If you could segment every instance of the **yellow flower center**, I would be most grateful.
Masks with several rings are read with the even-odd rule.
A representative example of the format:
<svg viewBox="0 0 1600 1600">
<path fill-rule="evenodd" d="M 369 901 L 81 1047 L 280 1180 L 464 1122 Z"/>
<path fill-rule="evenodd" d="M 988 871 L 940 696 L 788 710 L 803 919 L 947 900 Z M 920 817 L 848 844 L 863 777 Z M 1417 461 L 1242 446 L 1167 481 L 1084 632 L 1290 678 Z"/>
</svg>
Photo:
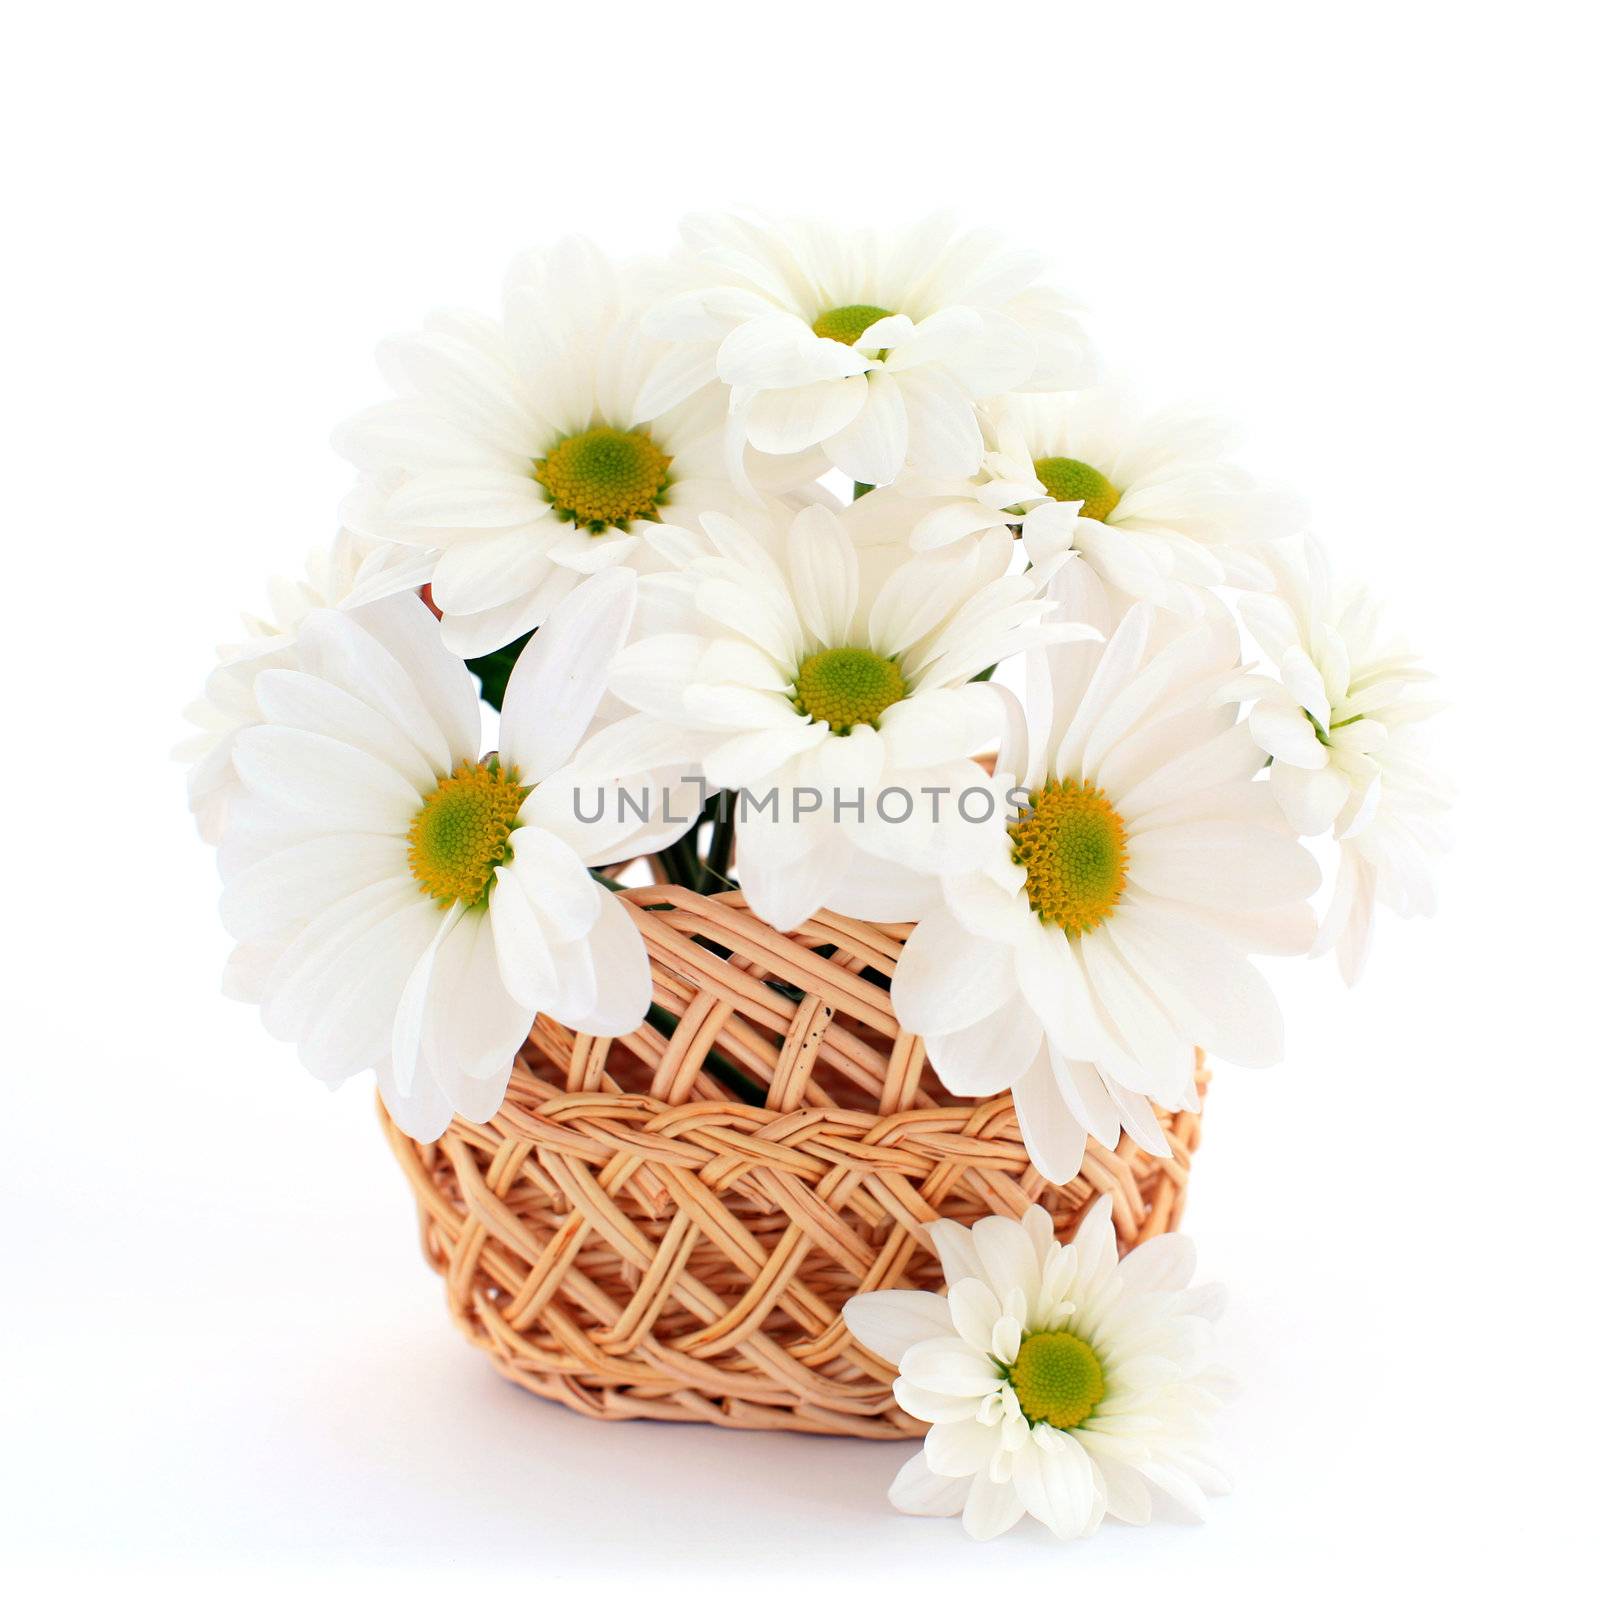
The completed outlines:
<svg viewBox="0 0 1600 1600">
<path fill-rule="evenodd" d="M 596 533 L 637 520 L 659 520 L 656 509 L 668 485 L 671 458 L 658 447 L 647 431 L 600 426 L 567 438 L 533 466 L 533 476 L 545 490 L 558 516 Z"/>
<path fill-rule="evenodd" d="M 1034 461 L 1034 474 L 1055 501 L 1082 501 L 1080 516 L 1105 521 L 1120 503 L 1121 494 L 1103 474 L 1088 463 L 1069 457 L 1048 457 Z"/>
<path fill-rule="evenodd" d="M 867 304 L 852 304 L 829 309 L 820 314 L 812 324 L 813 332 L 819 337 L 833 340 L 848 345 L 854 345 L 857 339 L 876 322 L 893 314 L 884 308 Z"/>
<path fill-rule="evenodd" d="M 879 716 L 889 706 L 905 698 L 910 691 L 899 666 L 892 660 L 865 649 L 845 647 L 823 650 L 802 662 L 794 689 L 796 708 L 841 735 L 860 723 L 876 728 Z"/>
<path fill-rule="evenodd" d="M 1105 1396 L 1105 1380 L 1101 1364 L 1091 1345 L 1069 1331 L 1039 1332 L 1024 1337 L 1008 1377 L 1023 1412 L 1030 1423 L 1046 1423 L 1060 1429 L 1070 1429 L 1082 1423 Z"/>
<path fill-rule="evenodd" d="M 1106 920 L 1126 886 L 1127 847 L 1125 826 L 1101 790 L 1070 779 L 1051 780 L 1029 796 L 1029 811 L 1009 828 L 1015 862 L 1027 869 L 1026 890 L 1032 908 L 1042 921 L 1059 925 L 1071 936 L 1087 932 Z"/>
<path fill-rule="evenodd" d="M 442 779 L 417 812 L 408 834 L 410 870 L 423 893 L 447 906 L 457 901 L 476 907 L 487 900 L 495 869 L 511 856 L 510 835 L 518 825 L 517 814 L 531 788 L 520 785 L 515 767 L 502 767 L 495 756 L 476 762 L 462 761 L 451 775 Z"/>
</svg>

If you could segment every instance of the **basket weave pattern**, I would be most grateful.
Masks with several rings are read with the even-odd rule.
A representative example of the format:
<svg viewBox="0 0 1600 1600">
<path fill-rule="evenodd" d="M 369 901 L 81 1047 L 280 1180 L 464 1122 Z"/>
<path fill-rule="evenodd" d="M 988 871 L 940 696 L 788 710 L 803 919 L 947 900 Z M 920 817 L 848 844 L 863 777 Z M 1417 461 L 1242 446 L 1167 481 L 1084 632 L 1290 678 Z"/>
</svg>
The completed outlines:
<svg viewBox="0 0 1600 1600">
<path fill-rule="evenodd" d="M 455 1121 L 436 1144 L 418 1145 L 384 1121 L 419 1205 L 425 1253 L 444 1278 L 450 1311 L 460 1327 L 518 1385 L 595 1417 L 693 1420 L 739 1427 L 900 1439 L 927 1431 L 893 1403 L 892 1369 L 852 1340 L 838 1312 L 860 1290 L 943 1285 L 923 1225 L 940 1215 L 964 1222 L 1044 1204 L 1064 1236 L 1099 1193 L 1108 1192 L 1122 1249 L 1178 1225 L 1200 1118 L 1189 1111 L 1163 1117 L 1173 1154 L 1154 1159 L 1124 1138 L 1114 1153 L 1091 1142 L 1079 1177 L 1053 1187 L 1027 1161 L 1009 1094 L 977 1102 L 949 1096 L 926 1064 L 922 1040 L 899 1029 L 886 986 L 909 928 L 862 923 L 827 913 L 784 935 L 749 914 L 737 893 L 707 898 L 681 887 L 655 886 L 623 895 L 650 952 L 657 1009 L 643 1028 L 619 1041 L 576 1036 L 541 1016 L 518 1059 L 502 1109 L 487 1126 Z"/>
</svg>

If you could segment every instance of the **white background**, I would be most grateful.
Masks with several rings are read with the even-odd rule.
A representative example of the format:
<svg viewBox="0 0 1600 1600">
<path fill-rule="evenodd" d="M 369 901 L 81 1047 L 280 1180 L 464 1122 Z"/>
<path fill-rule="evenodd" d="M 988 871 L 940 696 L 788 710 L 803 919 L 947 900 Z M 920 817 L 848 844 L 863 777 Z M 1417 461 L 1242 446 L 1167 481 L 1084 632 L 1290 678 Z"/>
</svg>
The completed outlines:
<svg viewBox="0 0 1600 1600">
<path fill-rule="evenodd" d="M 1076 1593 L 1264 1594 L 1515 1583 L 1535 1593 L 1591 1543 L 1594 1477 L 1595 605 L 1598 521 L 1592 51 L 1575 6 L 946 4 L 521 5 L 48 6 L 11 18 L 0 95 L 9 176 L 4 210 L 5 942 L 1 1564 L 241 1586 L 418 1585 L 435 1569 L 515 1587 L 634 1571 L 641 1586 L 783 1584 L 799 1573 L 835 1591 L 1051 1584 Z M 211 862 L 192 836 L 169 747 L 217 639 L 331 528 L 347 473 L 325 444 L 337 420 L 381 395 L 370 347 L 441 301 L 489 308 L 513 251 L 579 229 L 620 250 L 667 247 L 677 213 L 739 201 L 893 222 L 950 204 L 1053 256 L 1059 281 L 1092 305 L 1103 350 L 1155 398 L 1206 399 L 1247 425 L 1253 466 L 1304 491 L 1341 562 L 1380 588 L 1455 702 L 1443 745 L 1462 794 L 1437 922 L 1383 925 L 1368 979 L 1348 995 L 1327 963 L 1280 969 L 1291 1057 L 1273 1072 L 1218 1074 L 1188 1217 L 1206 1272 L 1231 1286 L 1226 1342 L 1246 1385 L 1225 1421 L 1240 1483 L 1204 1528 L 1120 1529 L 1066 1549 L 1036 1528 L 990 1547 L 892 1513 L 881 1496 L 905 1448 L 582 1421 L 503 1385 L 449 1325 L 363 1084 L 330 1097 L 215 988 L 224 953 Z"/>
</svg>

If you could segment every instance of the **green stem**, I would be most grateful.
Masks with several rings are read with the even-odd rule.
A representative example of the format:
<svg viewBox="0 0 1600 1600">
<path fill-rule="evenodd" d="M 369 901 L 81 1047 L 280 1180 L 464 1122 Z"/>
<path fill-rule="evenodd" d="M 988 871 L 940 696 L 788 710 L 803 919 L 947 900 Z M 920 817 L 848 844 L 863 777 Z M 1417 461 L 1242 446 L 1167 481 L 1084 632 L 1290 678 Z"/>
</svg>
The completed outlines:
<svg viewBox="0 0 1600 1600">
<path fill-rule="evenodd" d="M 724 803 L 717 811 L 705 863 L 705 874 L 723 887 L 732 887 L 729 871 L 734 841 L 735 825 L 731 793 L 722 796 Z"/>
<path fill-rule="evenodd" d="M 657 851 L 657 858 L 669 883 L 690 887 L 698 892 L 700 881 L 700 863 L 690 835 L 686 835 Z"/>
</svg>

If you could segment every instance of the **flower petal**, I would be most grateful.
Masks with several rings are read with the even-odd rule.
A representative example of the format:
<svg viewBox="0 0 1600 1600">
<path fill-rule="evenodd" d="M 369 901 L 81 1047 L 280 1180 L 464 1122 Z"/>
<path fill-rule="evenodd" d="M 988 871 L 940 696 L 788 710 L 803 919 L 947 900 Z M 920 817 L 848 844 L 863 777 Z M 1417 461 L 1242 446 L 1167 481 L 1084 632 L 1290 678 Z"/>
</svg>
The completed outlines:
<svg viewBox="0 0 1600 1600">
<path fill-rule="evenodd" d="M 956 1333 L 975 1349 L 988 1350 L 991 1345 L 994 1328 L 1001 1316 L 1000 1300 L 989 1286 L 979 1278 L 966 1278 L 952 1285 L 947 1300 L 947 1315 Z"/>
<path fill-rule="evenodd" d="M 830 379 L 797 387 L 768 389 L 754 396 L 744 413 L 744 435 L 756 449 L 771 455 L 793 455 L 823 442 L 851 425 L 868 400 L 868 381 L 864 375 Z"/>
<path fill-rule="evenodd" d="M 989 1285 L 1002 1303 L 1011 1290 L 1019 1289 L 1030 1304 L 1039 1288 L 1039 1269 L 1038 1258 L 1026 1228 L 1018 1221 L 1009 1217 L 993 1215 L 978 1220 L 972 1227 L 973 1241 Z"/>
<path fill-rule="evenodd" d="M 1317 890 L 1320 874 L 1314 858 L 1293 839 L 1252 826 L 1221 821 L 1200 821 L 1145 830 L 1137 836 L 1129 853 L 1128 876 L 1154 895 L 1208 906 L 1254 909 L 1307 898 Z"/>
<path fill-rule="evenodd" d="M 982 1098 L 996 1095 L 1011 1087 L 1033 1061 L 1043 1035 L 1040 1023 L 1028 1007 L 1014 1004 L 1004 1006 L 963 1030 L 925 1039 L 929 1057 L 943 1085 L 953 1094 Z"/>
<path fill-rule="evenodd" d="M 896 1011 L 906 1028 L 928 1037 L 952 1034 L 992 1014 L 1014 989 L 1011 952 L 1005 945 L 973 937 L 949 911 L 941 907 L 916 925 L 899 958 L 891 990 Z"/>
<path fill-rule="evenodd" d="M 1022 1517 L 1025 1509 L 1014 1485 L 1009 1481 L 997 1484 L 986 1473 L 973 1476 L 963 1512 L 963 1526 L 968 1535 L 977 1540 L 988 1540 L 1006 1532 Z"/>
<path fill-rule="evenodd" d="M 518 766 L 525 782 L 536 783 L 566 763 L 588 730 L 605 690 L 611 662 L 627 636 L 636 603 L 636 578 L 631 570 L 614 568 L 591 576 L 558 604 L 519 656 L 506 687 L 500 729 L 502 753 Z"/>
<path fill-rule="evenodd" d="M 955 1478 L 964 1477 L 986 1470 L 991 1459 L 1001 1444 L 999 1429 L 979 1422 L 975 1419 L 933 1424 L 925 1440 L 924 1453 L 929 1470 L 943 1477 Z"/>
<path fill-rule="evenodd" d="M 1060 1448 L 1042 1448 L 1033 1439 L 1016 1454 L 1014 1478 L 1016 1491 L 1027 1511 L 1050 1528 L 1058 1538 L 1071 1539 L 1092 1533 L 1098 1526 L 1103 1509 L 1097 1492 L 1095 1465 L 1072 1434 L 1049 1429 L 1050 1443 Z"/>
<path fill-rule="evenodd" d="M 824 507 L 814 506 L 802 510 L 795 518 L 789 534 L 788 551 L 796 604 L 802 622 L 822 645 L 835 646 L 847 643 L 859 596 L 858 562 L 855 549 L 841 521 Z"/>
<path fill-rule="evenodd" d="M 1048 1181 L 1058 1184 L 1068 1184 L 1081 1170 L 1087 1137 L 1083 1126 L 1070 1114 L 1051 1069 L 1048 1046 L 1044 1046 L 1022 1078 L 1012 1088 L 1013 1097 L 1026 1149 L 1033 1164 Z"/>
<path fill-rule="evenodd" d="M 922 1340 L 908 1349 L 901 1361 L 902 1376 L 922 1388 L 953 1398 L 977 1398 L 995 1392 L 1003 1383 L 993 1360 L 975 1350 L 958 1337 L 952 1336 Z"/>
<path fill-rule="evenodd" d="M 953 1330 L 950 1305 L 944 1297 L 921 1290 L 879 1290 L 855 1295 L 843 1306 L 842 1317 L 853 1338 L 897 1367 L 908 1348 L 922 1340 L 949 1336 Z"/>
<path fill-rule="evenodd" d="M 404 835 L 422 804 L 418 789 L 393 767 L 362 750 L 326 736 L 288 727 L 259 726 L 243 729 L 234 743 L 233 760 L 245 787 L 275 807 L 315 817 L 331 829 Z"/>
<path fill-rule="evenodd" d="M 908 1515 L 946 1517 L 960 1514 L 966 1501 L 969 1485 L 966 1479 L 944 1478 L 932 1472 L 927 1465 L 925 1452 L 921 1449 L 903 1465 L 890 1485 L 888 1497 L 894 1508 Z"/>
<path fill-rule="evenodd" d="M 908 429 L 906 408 L 897 381 L 879 369 L 867 374 L 867 401 L 846 428 L 821 442 L 830 462 L 855 481 L 876 484 L 891 483 L 899 474 L 906 460 Z"/>
<path fill-rule="evenodd" d="M 1194 1242 L 1184 1234 L 1169 1233 L 1154 1237 L 1133 1249 L 1118 1265 L 1117 1276 L 1126 1289 L 1144 1292 L 1183 1290 L 1190 1284 L 1197 1263 Z"/>
<path fill-rule="evenodd" d="M 598 977 L 594 996 L 579 1010 L 570 1010 L 553 1000 L 550 1013 L 569 1028 L 603 1038 L 623 1037 L 642 1025 L 652 998 L 652 980 L 648 957 L 640 932 L 620 901 L 609 891 L 601 890 L 600 914 L 582 944 L 586 963 Z"/>
</svg>

